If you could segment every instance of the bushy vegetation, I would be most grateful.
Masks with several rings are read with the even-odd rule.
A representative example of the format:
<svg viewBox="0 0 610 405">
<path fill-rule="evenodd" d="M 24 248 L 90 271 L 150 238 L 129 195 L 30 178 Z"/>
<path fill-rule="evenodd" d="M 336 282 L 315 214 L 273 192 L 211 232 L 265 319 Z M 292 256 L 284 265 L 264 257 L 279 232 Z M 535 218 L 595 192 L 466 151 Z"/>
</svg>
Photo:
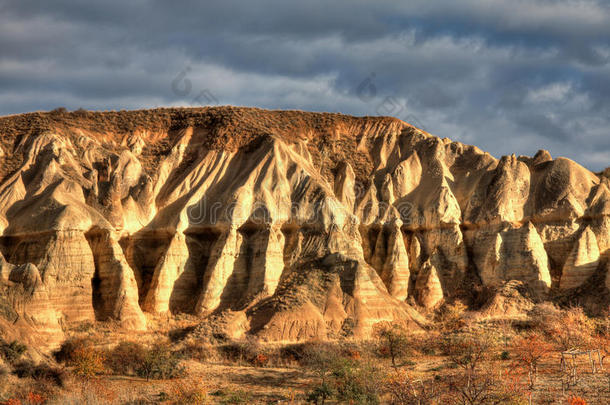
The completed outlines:
<svg viewBox="0 0 610 405">
<path fill-rule="evenodd" d="M 380 355 L 389 357 L 391 359 L 392 365 L 395 369 L 397 366 L 397 361 L 407 353 L 409 346 L 409 341 L 406 330 L 400 325 L 388 323 L 380 323 L 376 329 L 375 334 L 379 341 L 379 351 Z"/>
<path fill-rule="evenodd" d="M 13 373 L 20 378 L 30 378 L 39 381 L 45 381 L 53 384 L 59 387 L 65 386 L 68 376 L 64 369 L 48 365 L 43 363 L 37 364 L 31 361 L 23 361 L 16 364 L 13 369 Z"/>
<path fill-rule="evenodd" d="M 9 363 L 13 363 L 19 360 L 22 356 L 27 350 L 27 346 L 15 340 L 10 342 L 10 343 L 0 339 L 0 356 Z"/>
<path fill-rule="evenodd" d="M 138 376 L 148 379 L 170 379 L 179 377 L 183 375 L 186 370 L 180 364 L 181 359 L 178 354 L 172 352 L 167 344 L 160 343 L 155 345 L 147 351 L 137 366 L 135 371 Z"/>
<path fill-rule="evenodd" d="M 137 371 L 145 361 L 148 354 L 146 348 L 140 344 L 133 342 L 128 342 L 124 341 L 119 343 L 116 347 L 106 352 L 105 361 L 105 365 L 108 370 L 115 374 L 122 375 L 136 375 Z"/>
<path fill-rule="evenodd" d="M 161 341 L 149 345 L 133 342 L 121 342 L 111 346 L 86 338 L 68 339 L 56 354 L 56 358 L 65 368 L 24 360 L 24 348 L 16 342 L 1 344 L 6 378 L 20 378 L 23 383 L 11 398 L 26 404 L 28 396 L 49 400 L 71 380 L 94 388 L 86 395 L 110 401 L 116 400 L 116 394 L 102 383 L 108 374 L 154 379 L 172 379 L 157 399 L 171 404 L 186 403 L 252 403 L 259 399 L 250 391 L 231 385 L 214 385 L 203 379 L 197 380 L 186 370 L 198 370 L 195 361 L 229 369 L 238 364 L 243 373 L 233 384 L 241 384 L 244 378 L 258 376 L 272 387 L 273 383 L 267 376 L 291 373 L 306 382 L 294 383 L 300 387 L 282 398 L 294 401 L 306 401 L 317 404 L 332 403 L 375 404 L 380 403 L 424 405 L 451 404 L 489 405 L 494 404 L 562 404 L 583 405 L 610 397 L 607 387 L 608 374 L 597 361 L 607 355 L 610 348 L 610 322 L 605 319 L 591 320 L 581 309 L 561 309 L 549 304 L 538 304 L 527 319 L 516 322 L 471 320 L 460 304 L 444 306 L 434 314 L 435 325 L 426 331 L 410 329 L 404 325 L 384 322 L 374 326 L 371 341 L 311 341 L 289 344 L 264 344 L 252 338 L 214 344 L 187 334 L 177 342 Z M 578 364 L 571 361 L 560 367 L 561 352 L 585 353 Z M 242 367 L 255 367 L 264 369 L 247 371 Z M 149 399 L 140 398 L 129 403 L 140 403 Z M 0 403 L 8 397 L 3 397 L 0 383 Z"/>
<path fill-rule="evenodd" d="M 67 366 L 72 368 L 72 372 L 77 376 L 89 378 L 97 375 L 102 374 L 106 371 L 105 362 L 105 352 L 94 347 L 93 342 L 87 339 L 71 339 L 64 342 L 55 354 L 56 360 L 63 363 Z"/>
<path fill-rule="evenodd" d="M 160 342 L 149 348 L 135 342 L 121 342 L 113 348 L 104 350 L 96 348 L 89 339 L 72 339 L 66 341 L 55 355 L 57 360 L 71 367 L 73 373 L 82 377 L 90 377 L 101 374 L 135 375 L 148 379 L 170 379 L 179 377 L 184 374 L 184 367 L 180 365 L 182 357 L 179 352 L 172 351 L 168 342 Z"/>
<path fill-rule="evenodd" d="M 337 400 L 342 403 L 365 404 L 376 404 L 380 402 L 380 387 L 378 383 L 382 378 L 380 370 L 373 366 L 371 362 L 361 359 L 359 353 L 356 357 L 354 348 L 347 349 L 335 344 L 323 343 L 312 343 L 301 346 L 302 354 L 300 363 L 314 373 L 317 381 L 307 394 L 308 400 L 317 404 L 324 404 L 328 399 Z"/>
</svg>

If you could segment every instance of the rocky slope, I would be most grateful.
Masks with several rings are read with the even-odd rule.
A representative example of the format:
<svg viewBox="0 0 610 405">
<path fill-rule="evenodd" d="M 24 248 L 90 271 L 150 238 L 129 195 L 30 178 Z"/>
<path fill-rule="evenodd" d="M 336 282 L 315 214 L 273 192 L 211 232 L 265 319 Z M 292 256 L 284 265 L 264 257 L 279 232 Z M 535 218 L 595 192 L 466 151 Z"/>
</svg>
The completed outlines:
<svg viewBox="0 0 610 405">
<path fill-rule="evenodd" d="M 150 316 L 185 312 L 230 324 L 233 335 L 254 334 L 266 340 L 296 341 L 314 337 L 367 336 L 375 323 L 385 320 L 405 322 L 415 329 L 426 321 L 419 313 L 458 298 L 476 306 L 481 291 L 500 289 L 514 279 L 528 289 L 534 299 L 578 302 L 593 310 L 609 303 L 610 181 L 567 159 L 540 150 L 533 158 L 508 156 L 497 159 L 475 147 L 432 136 L 397 119 L 229 107 L 118 112 L 66 112 L 34 113 L 0 118 L 1 147 L 0 168 L 0 334 L 13 335 L 51 347 L 63 338 L 63 329 L 78 322 L 114 320 L 126 329 L 145 330 Z"/>
</svg>

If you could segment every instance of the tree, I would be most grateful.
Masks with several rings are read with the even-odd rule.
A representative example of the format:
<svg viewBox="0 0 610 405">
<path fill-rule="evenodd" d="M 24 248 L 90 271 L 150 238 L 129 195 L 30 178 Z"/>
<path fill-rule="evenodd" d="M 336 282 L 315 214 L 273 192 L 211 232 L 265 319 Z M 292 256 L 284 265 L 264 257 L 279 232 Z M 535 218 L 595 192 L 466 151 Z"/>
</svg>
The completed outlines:
<svg viewBox="0 0 610 405">
<path fill-rule="evenodd" d="M 485 361 L 489 359 L 493 346 L 493 342 L 490 336 L 484 333 L 483 334 L 461 335 L 448 335 L 443 342 L 443 350 L 451 362 L 462 370 L 444 378 L 447 394 L 445 403 L 469 405 L 496 405 L 514 402 L 522 396 L 519 384 L 510 384 L 508 380 L 502 376 L 502 371 L 484 366 Z"/>
<path fill-rule="evenodd" d="M 411 378 L 404 372 L 397 372 L 387 377 L 386 388 L 390 395 L 392 405 L 433 405 L 442 393 L 441 384 L 433 379 L 425 381 L 423 380 L 415 380 Z"/>
<path fill-rule="evenodd" d="M 592 320 L 587 317 L 582 308 L 577 307 L 564 310 L 559 309 L 550 304 L 540 305 L 533 311 L 533 317 L 534 324 L 540 331 L 544 333 L 549 340 L 553 342 L 558 349 L 562 351 L 567 351 L 573 349 L 587 349 L 591 347 L 594 328 L 594 324 Z"/>
<path fill-rule="evenodd" d="M 481 367 L 477 366 L 472 372 L 465 371 L 445 378 L 445 382 L 449 391 L 444 396 L 444 403 L 468 405 L 490 405 L 511 404 L 520 403 L 523 399 L 523 393 L 519 384 L 513 384 L 503 378 L 501 370 L 495 370 L 490 367 Z"/>
<path fill-rule="evenodd" d="M 513 344 L 511 349 L 515 359 L 515 365 L 523 367 L 527 370 L 528 378 L 528 387 L 530 392 L 529 399 L 530 405 L 532 402 L 532 392 L 536 383 L 536 381 L 538 370 L 538 366 L 543 358 L 549 354 L 552 350 L 552 346 L 538 334 L 533 333 L 519 338 Z"/>
<path fill-rule="evenodd" d="M 482 362 L 489 357 L 490 351 L 493 345 L 490 337 L 485 334 L 476 334 L 474 335 L 450 335 L 444 338 L 442 345 L 444 353 L 449 357 L 450 361 L 468 373 L 473 373 Z"/>
<path fill-rule="evenodd" d="M 397 364 L 396 360 L 405 355 L 409 346 L 409 340 L 406 332 L 403 327 L 396 324 L 386 323 L 381 323 L 376 326 L 375 334 L 380 343 L 380 352 L 385 355 L 389 356 L 391 358 L 392 366 L 397 370 Z"/>
</svg>

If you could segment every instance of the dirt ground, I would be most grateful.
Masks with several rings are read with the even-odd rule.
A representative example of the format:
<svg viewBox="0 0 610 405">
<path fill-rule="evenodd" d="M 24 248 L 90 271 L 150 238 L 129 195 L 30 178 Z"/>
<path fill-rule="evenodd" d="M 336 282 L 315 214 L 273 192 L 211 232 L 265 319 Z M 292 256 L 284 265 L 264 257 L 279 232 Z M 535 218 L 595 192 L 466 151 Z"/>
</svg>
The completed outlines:
<svg viewBox="0 0 610 405">
<path fill-rule="evenodd" d="M 54 403 L 60 404 L 97 403 L 137 404 L 162 403 L 169 400 L 174 401 L 186 392 L 198 389 L 206 393 L 207 403 L 220 404 L 305 404 L 305 394 L 316 381 L 316 376 L 297 366 L 292 367 L 260 367 L 231 365 L 218 363 L 201 363 L 194 361 L 187 361 L 187 377 L 175 380 L 161 381 L 148 381 L 138 377 L 101 376 L 86 382 L 74 381 Z M 588 405 L 606 405 L 610 403 L 610 378 L 607 373 L 592 373 L 588 359 L 582 359 L 578 365 L 578 382 L 562 391 L 562 377 L 560 371 L 559 356 L 554 356 L 545 361 L 540 368 L 538 382 L 533 394 L 533 404 L 566 404 L 565 398 L 570 395 L 578 396 L 586 399 Z M 418 379 L 451 372 L 451 367 L 444 356 L 429 356 L 417 360 L 413 359 L 401 367 Z M 497 368 L 506 368 L 508 364 L 501 361 L 496 361 Z M 383 403 L 387 403 L 386 397 Z"/>
<path fill-rule="evenodd" d="M 313 381 L 312 375 L 297 367 L 289 368 L 232 366 L 212 363 L 203 364 L 190 360 L 187 365 L 187 377 L 174 380 L 150 381 L 136 377 L 110 376 L 102 376 L 86 381 L 73 381 L 54 403 L 61 404 L 87 403 L 92 404 L 102 403 L 131 404 L 162 403 L 166 401 L 175 401 L 184 392 L 199 389 L 207 394 L 207 403 L 230 404 L 295 404 L 304 403 L 303 395 Z"/>
</svg>

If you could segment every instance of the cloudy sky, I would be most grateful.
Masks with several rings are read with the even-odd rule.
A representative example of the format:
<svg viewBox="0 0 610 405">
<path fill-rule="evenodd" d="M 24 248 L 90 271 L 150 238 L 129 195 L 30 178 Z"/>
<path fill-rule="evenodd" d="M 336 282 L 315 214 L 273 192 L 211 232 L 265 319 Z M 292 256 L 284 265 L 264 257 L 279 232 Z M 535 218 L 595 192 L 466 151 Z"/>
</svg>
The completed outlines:
<svg viewBox="0 0 610 405">
<path fill-rule="evenodd" d="M 105 110 L 177 105 L 229 104 L 273 108 L 339 112 L 360 115 L 395 115 L 434 134 L 479 146 L 497 156 L 512 153 L 532 155 L 541 147 L 576 160 L 595 170 L 610 166 L 610 6 L 608 0 L 412 0 L 408 1 L 312 0 L 293 2 L 284 0 L 160 1 L 147 0 L 65 1 L 0 0 L 0 115 L 60 107 Z"/>
</svg>

